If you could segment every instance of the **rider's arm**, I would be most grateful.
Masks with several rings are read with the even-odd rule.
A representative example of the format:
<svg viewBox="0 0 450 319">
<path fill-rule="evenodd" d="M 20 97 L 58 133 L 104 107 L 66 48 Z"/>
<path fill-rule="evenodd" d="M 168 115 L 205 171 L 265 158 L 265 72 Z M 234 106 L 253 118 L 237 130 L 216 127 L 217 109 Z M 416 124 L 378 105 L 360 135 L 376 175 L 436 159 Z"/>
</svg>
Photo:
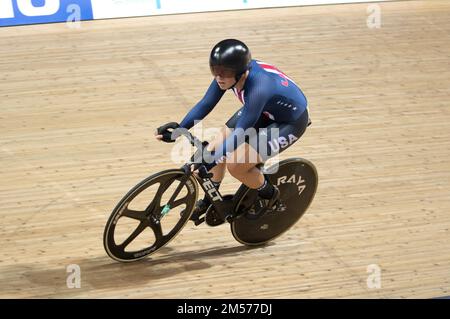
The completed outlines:
<svg viewBox="0 0 450 319">
<path fill-rule="evenodd" d="M 271 86 L 272 82 L 267 76 L 263 78 L 259 78 L 257 81 L 253 81 L 252 85 L 245 90 L 249 92 L 244 98 L 245 103 L 240 117 L 236 124 L 235 129 L 227 138 L 216 150 L 213 155 L 215 163 L 217 163 L 221 157 L 234 151 L 244 140 L 245 130 L 249 128 L 253 128 L 262 113 L 264 107 L 270 98 L 272 94 Z"/>
<path fill-rule="evenodd" d="M 207 91 L 204 96 L 189 112 L 181 122 L 180 127 L 184 128 L 189 129 L 194 125 L 194 121 L 201 120 L 213 110 L 215 106 L 219 101 L 225 92 L 225 91 L 220 88 L 215 80 L 213 80 Z"/>
</svg>

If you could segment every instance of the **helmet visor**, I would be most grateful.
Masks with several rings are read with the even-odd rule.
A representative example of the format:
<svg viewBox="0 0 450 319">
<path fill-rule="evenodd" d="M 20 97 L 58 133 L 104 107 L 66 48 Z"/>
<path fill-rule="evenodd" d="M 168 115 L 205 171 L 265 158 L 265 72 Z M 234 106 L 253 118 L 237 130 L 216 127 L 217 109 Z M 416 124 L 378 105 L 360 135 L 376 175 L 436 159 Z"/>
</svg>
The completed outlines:
<svg viewBox="0 0 450 319">
<path fill-rule="evenodd" d="M 214 77 L 219 76 L 222 78 L 234 78 L 236 75 L 236 71 L 230 68 L 224 66 L 214 65 L 210 67 L 211 71 L 211 72 Z"/>
</svg>

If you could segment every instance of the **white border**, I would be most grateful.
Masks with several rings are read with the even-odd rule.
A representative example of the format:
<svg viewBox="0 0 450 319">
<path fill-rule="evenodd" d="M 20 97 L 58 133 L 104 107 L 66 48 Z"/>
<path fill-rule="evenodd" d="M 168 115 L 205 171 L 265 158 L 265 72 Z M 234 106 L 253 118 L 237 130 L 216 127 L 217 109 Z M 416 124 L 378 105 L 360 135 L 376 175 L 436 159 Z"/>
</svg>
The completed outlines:
<svg viewBox="0 0 450 319">
<path fill-rule="evenodd" d="M 91 0 L 94 19 L 101 19 L 127 17 L 145 16 L 186 13 L 232 10 L 261 8 L 301 6 L 332 4 L 393 1 L 391 0 L 368 0 L 364 1 L 358 0 Z"/>
</svg>

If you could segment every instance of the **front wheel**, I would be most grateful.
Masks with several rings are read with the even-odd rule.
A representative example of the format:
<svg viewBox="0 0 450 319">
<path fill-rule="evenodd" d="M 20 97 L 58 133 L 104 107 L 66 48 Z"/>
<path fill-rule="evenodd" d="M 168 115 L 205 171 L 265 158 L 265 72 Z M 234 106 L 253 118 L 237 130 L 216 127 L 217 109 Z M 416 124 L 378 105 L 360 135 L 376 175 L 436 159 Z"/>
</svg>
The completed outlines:
<svg viewBox="0 0 450 319">
<path fill-rule="evenodd" d="M 170 169 L 150 176 L 131 189 L 122 199 L 113 210 L 106 224 L 104 232 L 104 247 L 107 253 L 112 259 L 123 262 L 128 262 L 138 260 L 156 252 L 172 240 L 187 223 L 195 206 L 198 194 L 198 183 L 192 175 L 186 176 L 182 169 Z M 179 213 L 184 210 L 183 214 Z"/>
</svg>

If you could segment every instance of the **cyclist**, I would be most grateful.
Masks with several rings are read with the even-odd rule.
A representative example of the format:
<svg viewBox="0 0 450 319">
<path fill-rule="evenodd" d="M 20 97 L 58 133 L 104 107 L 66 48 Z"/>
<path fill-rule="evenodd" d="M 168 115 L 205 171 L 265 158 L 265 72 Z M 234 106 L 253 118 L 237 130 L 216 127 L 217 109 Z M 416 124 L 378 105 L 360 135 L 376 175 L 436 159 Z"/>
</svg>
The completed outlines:
<svg viewBox="0 0 450 319">
<path fill-rule="evenodd" d="M 258 60 L 252 59 L 250 51 L 246 44 L 236 39 L 226 39 L 216 44 L 211 51 L 209 62 L 211 72 L 214 78 L 204 96 L 188 113 L 180 123 L 178 127 L 189 129 L 211 112 L 227 90 L 231 89 L 243 105 L 225 124 L 220 133 L 208 146 L 212 160 L 204 161 L 205 166 L 209 172 L 213 174 L 212 181 L 218 189 L 227 169 L 236 178 L 249 187 L 258 191 L 258 198 L 254 205 L 253 213 L 255 217 L 261 216 L 271 209 L 277 209 L 280 192 L 259 169 L 256 165 L 283 151 L 293 144 L 302 136 L 310 122 L 308 113 L 306 97 L 296 83 L 276 67 Z M 197 218 L 203 214 L 211 203 L 206 195 L 197 202 L 191 218 Z M 155 132 L 156 139 L 168 142 L 173 142 L 171 135 L 166 132 L 160 135 Z M 253 128 L 256 133 L 252 134 L 245 134 Z"/>
</svg>

